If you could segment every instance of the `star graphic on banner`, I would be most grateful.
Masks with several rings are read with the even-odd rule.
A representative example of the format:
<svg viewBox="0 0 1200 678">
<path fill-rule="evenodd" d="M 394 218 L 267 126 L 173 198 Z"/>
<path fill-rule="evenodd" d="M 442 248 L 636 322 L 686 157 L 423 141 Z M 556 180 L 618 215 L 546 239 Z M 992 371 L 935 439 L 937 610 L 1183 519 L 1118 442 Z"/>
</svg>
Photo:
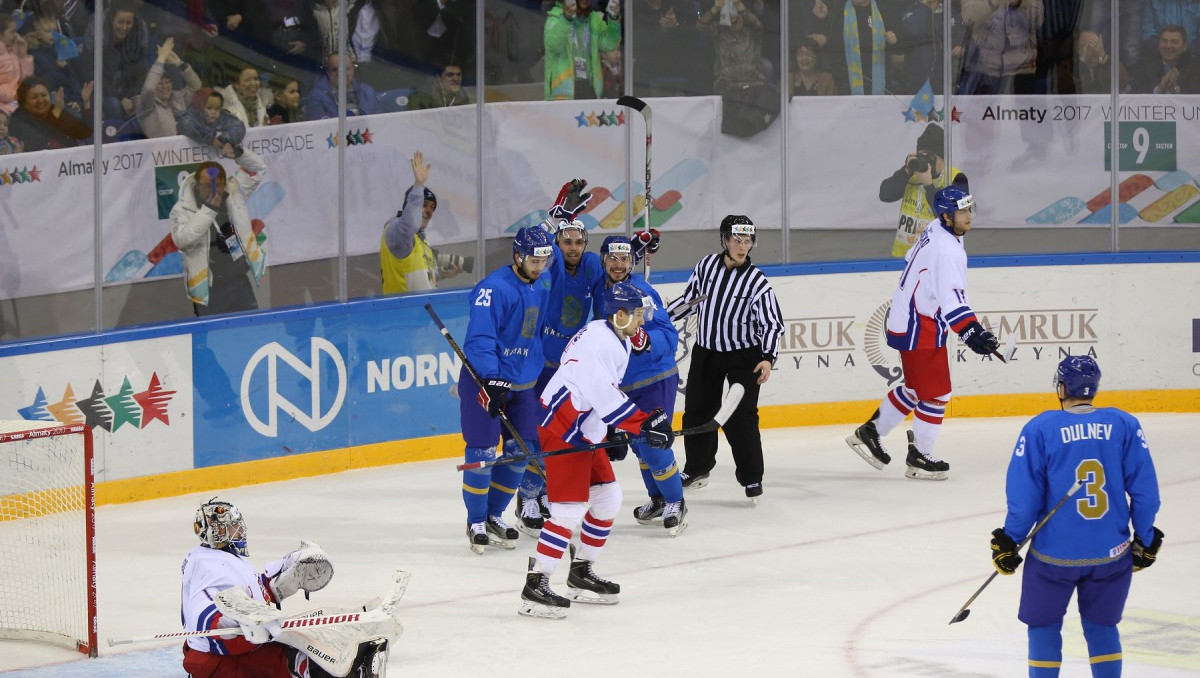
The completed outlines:
<svg viewBox="0 0 1200 678">
<path fill-rule="evenodd" d="M 588 121 L 585 113 L 581 111 L 575 118 L 577 122 L 577 127 L 588 127 Z"/>
<path fill-rule="evenodd" d="M 617 116 L 615 111 L 609 114 L 609 122 L 610 126 L 618 126 L 618 121 Z"/>
<path fill-rule="evenodd" d="M 0 173 L 0 184 L 5 185 L 9 185 L 13 183 L 10 175 L 8 171 L 4 171 L 3 173 Z"/>
<path fill-rule="evenodd" d="M 64 424 L 69 425 L 84 423 L 84 419 L 81 412 L 75 407 L 76 400 L 73 391 L 72 386 L 68 383 L 63 394 L 62 398 L 59 402 L 47 405 L 47 409 L 54 419 Z"/>
<path fill-rule="evenodd" d="M 78 401 L 76 404 L 85 417 L 85 424 L 93 428 L 101 428 L 106 431 L 112 431 L 112 411 L 105 401 L 105 396 L 100 381 L 96 380 L 91 397 Z"/>
<path fill-rule="evenodd" d="M 914 110 L 911 106 L 903 112 L 903 116 L 906 122 L 915 122 L 917 117 Z"/>
<path fill-rule="evenodd" d="M 346 135 L 346 142 L 348 146 L 354 145 L 354 141 L 353 132 L 348 131 Z"/>
<path fill-rule="evenodd" d="M 42 388 L 39 386 L 33 401 L 28 407 L 18 409 L 18 412 L 22 418 L 26 420 L 43 421 L 52 419 L 46 407 L 47 402 Z"/>
<path fill-rule="evenodd" d="M 362 136 L 360 132 L 356 130 L 354 133 L 354 138 L 356 145 L 361 145 L 365 143 Z"/>
<path fill-rule="evenodd" d="M 161 388 L 157 374 L 153 372 L 149 385 L 145 391 L 133 394 L 133 398 L 142 408 L 142 416 L 141 427 L 145 428 L 153 419 L 158 419 L 168 426 L 169 424 L 167 405 L 175 391 L 166 391 Z"/>
<path fill-rule="evenodd" d="M 607 115 L 602 111 L 601 113 L 597 118 L 598 122 L 598 126 L 609 126 L 609 119 Z"/>
<path fill-rule="evenodd" d="M 956 107 L 952 107 L 951 114 L 951 120 L 954 122 L 961 122 L 961 113 Z"/>
<path fill-rule="evenodd" d="M 40 182 L 40 178 L 41 172 L 36 166 L 33 169 L 29 171 L 29 175 L 34 182 Z"/>
<path fill-rule="evenodd" d="M 330 133 L 326 140 L 329 148 L 335 148 L 338 144 L 338 138 L 332 133 Z"/>
<path fill-rule="evenodd" d="M 132 388 L 128 377 L 126 376 L 118 393 L 104 399 L 112 411 L 113 415 L 111 432 L 115 432 L 126 423 L 130 423 L 136 428 L 141 428 L 141 411 L 133 397 Z"/>
<path fill-rule="evenodd" d="M 616 118 L 618 122 L 618 125 L 622 125 L 626 124 L 625 116 L 623 109 L 617 113 Z"/>
<path fill-rule="evenodd" d="M 28 183 L 32 182 L 29 172 L 27 167 L 24 167 L 21 173 L 22 180 L 24 183 Z"/>
<path fill-rule="evenodd" d="M 595 111 L 592 111 L 587 117 L 590 127 L 598 126 L 599 124 Z"/>
<path fill-rule="evenodd" d="M 367 127 L 362 133 L 362 138 L 364 142 L 368 144 L 372 143 L 373 135 Z"/>
<path fill-rule="evenodd" d="M 20 171 L 14 169 L 10 171 L 11 181 L 14 185 L 17 184 L 23 183 L 23 180 Z"/>
<path fill-rule="evenodd" d="M 935 109 L 930 111 L 929 120 L 934 122 L 938 122 L 944 119 L 944 111 L 939 111 Z"/>
</svg>

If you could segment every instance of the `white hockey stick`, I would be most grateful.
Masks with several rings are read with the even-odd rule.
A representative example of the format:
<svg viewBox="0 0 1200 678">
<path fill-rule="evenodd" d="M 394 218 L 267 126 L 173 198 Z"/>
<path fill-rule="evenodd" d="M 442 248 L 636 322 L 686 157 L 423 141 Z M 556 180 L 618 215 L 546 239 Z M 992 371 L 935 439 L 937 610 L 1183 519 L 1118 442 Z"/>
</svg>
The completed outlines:
<svg viewBox="0 0 1200 678">
<path fill-rule="evenodd" d="M 307 616 L 303 613 L 281 620 L 281 628 L 285 630 L 348 624 L 360 624 L 385 623 L 394 619 L 396 605 L 404 593 L 411 575 L 408 571 L 398 569 L 393 573 L 392 582 L 379 607 L 364 611 L 355 611 L 326 615 Z M 109 638 L 108 643 L 109 647 L 127 644 L 135 644 L 203 637 L 215 637 L 232 638 L 244 635 L 241 626 L 215 629 L 192 631 L 181 631 L 121 639 Z"/>
<path fill-rule="evenodd" d="M 640 113 L 644 119 L 646 140 L 645 145 L 645 182 L 643 216 L 645 232 L 650 232 L 651 226 L 650 220 L 651 204 L 652 109 L 645 101 L 635 96 L 627 95 L 621 97 L 616 101 L 617 105 L 630 108 Z M 645 251 L 643 257 L 643 276 L 648 279 L 650 274 L 649 267 L 649 251 Z"/>
</svg>

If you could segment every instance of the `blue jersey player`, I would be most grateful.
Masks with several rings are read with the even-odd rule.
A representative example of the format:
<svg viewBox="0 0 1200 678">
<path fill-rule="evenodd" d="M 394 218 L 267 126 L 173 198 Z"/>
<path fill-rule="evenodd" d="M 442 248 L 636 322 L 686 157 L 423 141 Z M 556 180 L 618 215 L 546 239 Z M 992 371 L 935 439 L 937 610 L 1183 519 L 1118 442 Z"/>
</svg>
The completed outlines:
<svg viewBox="0 0 1200 678">
<path fill-rule="evenodd" d="M 1071 596 L 1078 591 L 1078 605 L 1094 678 L 1113 678 L 1121 675 L 1122 657 L 1118 628 L 1134 572 L 1154 563 L 1164 535 L 1153 523 L 1160 505 L 1158 485 L 1146 438 L 1137 419 L 1121 409 L 1093 407 L 1100 379 L 1099 365 L 1089 356 L 1070 356 L 1059 363 L 1054 382 L 1061 409 L 1040 414 L 1023 427 L 1007 472 L 1007 516 L 1003 527 L 994 530 L 991 543 L 994 565 L 1001 574 L 1013 574 L 1022 561 L 1016 545 L 1077 481 L 1083 483 L 1081 491 L 1045 523 L 1033 537 L 1024 574 L 1018 619 L 1028 625 L 1028 663 L 1030 678 L 1057 678 L 1062 660 L 1062 622 Z"/>
<path fill-rule="evenodd" d="M 503 432 L 503 456 L 520 455 L 520 445 L 502 428 L 498 416 L 504 411 L 531 452 L 537 450 L 537 392 L 534 387 L 544 361 L 542 345 L 543 313 L 550 296 L 550 282 L 541 274 L 554 255 L 551 237 L 540 227 L 520 228 L 513 242 L 513 264 L 494 271 L 477 284 L 471 292 L 469 321 L 463 351 L 483 383 L 482 391 L 463 367 L 459 381 L 461 427 L 466 447 L 465 462 L 490 461 L 496 457 L 496 442 Z M 464 471 L 462 490 L 467 512 L 467 536 L 472 550 L 480 554 L 488 544 L 514 548 L 518 533 L 501 518 L 519 484 L 523 467 L 515 464 L 500 464 L 493 467 Z"/>
<path fill-rule="evenodd" d="M 646 411 L 662 409 L 670 418 L 673 414 L 679 378 L 675 355 L 678 333 L 665 310 L 660 296 L 643 277 L 632 272 L 635 257 L 641 253 L 639 246 L 655 251 L 658 247 L 657 236 L 643 238 L 639 232 L 633 241 L 623 236 L 608 236 L 603 243 L 599 252 L 605 275 L 597 284 L 593 297 L 599 298 L 605 290 L 620 282 L 627 282 L 653 301 L 656 311 L 639 332 L 631 338 L 632 350 L 620 387 L 639 408 Z M 639 438 L 631 443 L 639 462 L 641 474 L 650 499 L 634 511 L 634 517 L 640 524 L 648 525 L 659 519 L 673 537 L 685 528 L 687 509 L 684 502 L 682 482 L 673 451 L 669 448 L 654 448 Z"/>
</svg>

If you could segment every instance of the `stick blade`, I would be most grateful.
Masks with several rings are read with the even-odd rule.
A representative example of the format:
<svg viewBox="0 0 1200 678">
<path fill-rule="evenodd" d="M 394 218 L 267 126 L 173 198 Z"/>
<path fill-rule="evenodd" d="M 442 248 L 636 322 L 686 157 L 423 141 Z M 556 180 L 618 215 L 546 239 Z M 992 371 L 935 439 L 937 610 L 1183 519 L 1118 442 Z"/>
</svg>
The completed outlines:
<svg viewBox="0 0 1200 678">
<path fill-rule="evenodd" d="M 623 95 L 617 99 L 616 103 L 617 105 L 631 108 L 639 112 L 643 111 L 647 105 L 645 101 L 637 97 L 630 95 Z"/>
<path fill-rule="evenodd" d="M 951 619 L 949 623 L 950 625 L 964 621 L 968 617 L 970 613 L 970 609 L 968 608 L 962 610 Z"/>
<path fill-rule="evenodd" d="M 731 385 L 729 390 L 719 410 L 713 419 L 719 426 L 724 424 L 737 408 L 744 394 L 744 387 L 740 384 L 736 383 Z"/>
<path fill-rule="evenodd" d="M 1017 349 L 1016 342 L 1016 335 L 1010 332 L 1006 337 L 1002 347 L 1002 354 L 1004 362 L 1010 362 L 1013 358 Z"/>
</svg>

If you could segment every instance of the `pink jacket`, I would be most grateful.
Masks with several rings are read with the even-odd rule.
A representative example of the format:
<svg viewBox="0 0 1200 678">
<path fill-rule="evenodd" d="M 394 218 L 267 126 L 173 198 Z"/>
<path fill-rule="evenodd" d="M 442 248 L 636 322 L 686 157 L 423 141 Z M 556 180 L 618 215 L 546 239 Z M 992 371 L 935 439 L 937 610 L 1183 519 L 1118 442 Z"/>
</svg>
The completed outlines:
<svg viewBox="0 0 1200 678">
<path fill-rule="evenodd" d="M 25 78 L 32 76 L 34 71 L 33 55 L 26 55 L 23 59 L 11 52 L 4 43 L 0 41 L 0 108 L 11 113 L 16 107 L 17 89 L 20 82 Z"/>
</svg>

